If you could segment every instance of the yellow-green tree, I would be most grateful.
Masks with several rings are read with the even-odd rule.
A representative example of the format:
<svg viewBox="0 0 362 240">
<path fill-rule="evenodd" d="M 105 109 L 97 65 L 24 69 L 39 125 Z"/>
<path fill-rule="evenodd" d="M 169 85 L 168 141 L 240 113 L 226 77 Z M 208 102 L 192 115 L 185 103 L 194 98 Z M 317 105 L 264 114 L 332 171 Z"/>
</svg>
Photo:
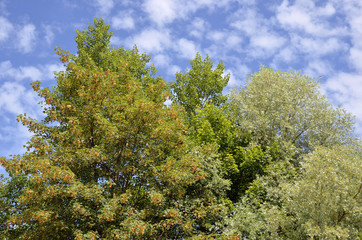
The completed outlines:
<svg viewBox="0 0 362 240">
<path fill-rule="evenodd" d="M 321 147 L 308 156 L 302 164 L 303 173 L 293 184 L 287 183 L 283 184 L 282 187 L 284 194 L 286 211 L 292 213 L 296 227 L 303 235 L 313 239 L 361 239 L 362 235 L 362 167 L 362 151 L 361 146 L 335 146 L 332 148 Z M 291 237 L 294 234 L 289 233 Z"/>
<path fill-rule="evenodd" d="M 361 146 L 334 146 L 333 148 L 319 147 L 312 153 L 305 156 L 301 172 L 296 179 L 292 180 L 279 175 L 280 187 L 271 186 L 265 186 L 266 190 L 265 202 L 261 204 L 254 198 L 250 196 L 237 205 L 235 213 L 229 220 L 229 232 L 237 232 L 247 239 L 352 239 L 362 239 L 362 221 L 361 217 L 362 211 L 362 171 L 361 167 L 362 161 Z M 275 177 L 277 175 L 265 177 Z M 264 179 L 264 183 L 269 182 Z"/>
<path fill-rule="evenodd" d="M 254 175 L 254 181 L 250 184 L 239 202 L 235 207 L 234 214 L 228 221 L 230 232 L 236 231 L 247 239 L 357 239 L 360 222 L 359 218 L 360 188 L 361 179 L 359 175 L 361 162 L 360 151 L 355 147 L 354 122 L 353 117 L 343 109 L 334 107 L 322 94 L 319 89 L 319 83 L 315 80 L 298 72 L 284 72 L 262 67 L 259 71 L 249 76 L 244 87 L 233 91 L 231 97 L 232 112 L 239 128 L 238 132 L 249 132 L 251 137 L 251 143 L 245 150 L 252 152 L 261 148 L 263 152 L 257 151 L 248 158 L 242 157 L 241 166 L 245 165 L 244 171 L 240 171 L 234 178 L 241 179 L 250 170 Z M 260 172 L 253 171 L 254 161 L 262 158 Z"/>
<path fill-rule="evenodd" d="M 175 239 L 209 235 L 214 231 L 210 223 L 216 223 L 224 209 L 222 204 L 218 204 L 212 185 L 203 183 L 214 174 L 211 168 L 204 167 L 201 162 L 213 162 L 213 149 L 191 149 L 184 135 L 185 125 L 179 117 L 178 109 L 167 107 L 164 103 L 168 95 L 167 87 L 162 77 L 155 77 L 155 67 L 145 67 L 151 57 L 145 54 L 139 54 L 137 49 L 111 48 L 109 45 L 112 34 L 104 21 L 95 19 L 94 24 L 90 24 L 87 30 L 77 31 L 78 54 L 74 55 L 57 47 L 57 53 L 67 69 L 54 74 L 58 84 L 51 90 L 47 88 L 41 89 L 39 81 L 32 83 L 33 88 L 43 99 L 45 119 L 40 122 L 21 114 L 18 118 L 34 135 L 26 146 L 28 150 L 25 154 L 1 159 L 1 164 L 13 175 L 22 174 L 27 177 L 27 183 L 16 200 L 21 211 L 10 215 L 7 222 L 10 230 L 25 226 L 19 238 L 24 239 Z"/>
</svg>

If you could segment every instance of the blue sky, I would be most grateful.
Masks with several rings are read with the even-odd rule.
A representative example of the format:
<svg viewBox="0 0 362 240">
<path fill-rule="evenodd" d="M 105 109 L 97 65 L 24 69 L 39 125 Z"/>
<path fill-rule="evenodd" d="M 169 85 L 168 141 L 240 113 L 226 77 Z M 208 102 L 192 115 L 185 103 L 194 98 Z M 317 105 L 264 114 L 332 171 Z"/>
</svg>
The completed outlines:
<svg viewBox="0 0 362 240">
<path fill-rule="evenodd" d="M 219 60 L 223 60 L 227 72 L 232 75 L 228 88 L 242 85 L 247 74 L 258 71 L 260 64 L 282 70 L 300 70 L 312 77 L 320 78 L 322 85 L 321 90 L 335 106 L 342 106 L 357 117 L 357 133 L 362 134 L 362 41 L 362 0 L 326 0 L 322 1 L 310 0 L 289 1 L 285 0 L 266 1 L 258 0 L 55 0 L 0 0 L 0 156 L 23 153 L 22 145 L 30 138 L 30 133 L 15 120 L 18 114 L 24 113 L 38 119 L 43 117 L 42 110 L 38 104 L 40 100 L 32 90 L 29 83 L 39 79 L 45 87 L 54 85 L 53 71 L 58 71 L 64 69 L 53 50 L 55 45 L 76 54 L 75 29 L 84 29 L 94 18 L 102 15 L 114 33 L 112 45 L 131 48 L 135 43 L 140 51 L 150 54 L 159 74 L 169 81 L 173 81 L 175 72 L 184 70 L 189 67 L 189 62 L 199 51 L 203 57 L 208 53 L 216 65 Z"/>
</svg>

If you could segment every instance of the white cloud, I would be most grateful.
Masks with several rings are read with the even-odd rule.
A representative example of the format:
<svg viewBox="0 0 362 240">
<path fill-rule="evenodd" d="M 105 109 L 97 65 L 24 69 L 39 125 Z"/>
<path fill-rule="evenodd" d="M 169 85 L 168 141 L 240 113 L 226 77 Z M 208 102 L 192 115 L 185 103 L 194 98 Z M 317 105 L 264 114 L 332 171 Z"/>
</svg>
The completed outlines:
<svg viewBox="0 0 362 240">
<path fill-rule="evenodd" d="M 190 25 L 188 27 L 188 31 L 190 36 L 200 39 L 205 35 L 205 31 L 207 30 L 209 26 L 202 18 L 197 17 L 192 20 Z"/>
<path fill-rule="evenodd" d="M 175 65 L 170 65 L 167 70 L 167 74 L 171 76 L 176 76 L 174 75 L 178 72 L 181 72 L 181 68 L 179 66 Z"/>
<path fill-rule="evenodd" d="M 172 61 L 170 57 L 168 55 L 164 54 L 157 54 L 157 55 L 153 57 L 151 61 L 155 64 L 156 68 L 159 67 L 168 66 L 171 62 Z"/>
<path fill-rule="evenodd" d="M 249 42 L 249 46 L 245 46 L 245 51 L 252 59 L 258 58 L 262 58 L 269 57 L 277 51 L 286 44 L 287 40 L 285 37 L 280 35 L 276 30 L 274 24 L 276 20 L 272 17 L 267 18 L 262 14 L 260 13 L 255 5 L 251 5 L 246 7 L 242 7 L 229 17 L 230 26 L 234 29 L 233 33 L 237 38 L 234 39 L 238 41 L 236 41 L 235 46 L 240 45 L 244 38 L 248 38 Z"/>
<path fill-rule="evenodd" d="M 269 51 L 273 50 L 274 51 L 281 47 L 285 42 L 285 39 L 282 37 L 272 34 L 265 33 L 265 34 L 253 36 L 250 41 L 252 46 L 259 47 Z"/>
<path fill-rule="evenodd" d="M 239 19 L 232 22 L 231 23 L 230 25 L 238 30 L 242 30 L 243 31 L 249 36 L 256 34 L 258 28 L 260 31 L 260 27 L 261 27 L 258 23 L 258 21 L 253 21 L 257 19 L 256 18 L 253 14 L 255 13 L 248 11 L 247 10 L 245 19 Z M 250 20 L 247 19 L 250 18 Z"/>
<path fill-rule="evenodd" d="M 222 31 L 212 31 L 208 34 L 208 38 L 213 41 L 216 42 L 218 42 L 225 39 L 226 37 L 226 33 Z"/>
<path fill-rule="evenodd" d="M 26 24 L 21 28 L 17 34 L 18 38 L 17 48 L 24 53 L 28 53 L 32 51 L 35 46 L 36 42 L 36 27 L 32 24 Z"/>
<path fill-rule="evenodd" d="M 277 64 L 281 62 L 284 63 L 291 63 L 295 61 L 296 61 L 297 57 L 295 50 L 293 46 L 289 45 L 279 50 L 273 60 L 273 64 L 279 65 Z"/>
<path fill-rule="evenodd" d="M 0 128 L 0 145 L 4 146 L 0 155 L 4 156 L 15 153 L 17 154 L 24 152 L 21 145 L 25 144 L 31 135 L 31 133 L 27 131 L 27 128 L 16 122 L 15 119 L 18 114 L 26 113 L 33 118 L 40 119 L 44 117 L 43 110 L 38 103 L 42 99 L 29 87 L 28 83 L 21 82 L 21 80 L 46 80 L 54 77 L 52 71 L 64 70 L 64 66 L 57 64 L 40 65 L 36 67 L 34 66 L 24 66 L 14 67 L 9 60 L 0 62 L 0 111 L 2 114 L 0 117 L 0 121 L 3 125 Z"/>
<path fill-rule="evenodd" d="M 282 37 L 275 34 L 267 33 L 251 36 L 250 41 L 250 47 L 252 47 L 248 50 L 250 55 L 255 58 L 263 58 L 268 57 L 272 54 L 274 53 L 285 44 L 286 40 L 286 39 Z"/>
<path fill-rule="evenodd" d="M 240 36 L 233 34 L 231 34 L 227 37 L 226 42 L 227 46 L 232 47 L 240 47 L 240 43 L 241 44 L 243 40 Z"/>
<path fill-rule="evenodd" d="M 40 79 L 42 75 L 41 71 L 37 68 L 32 66 L 28 66 L 16 68 L 13 68 L 13 67 L 10 61 L 0 62 L 0 77 L 3 78 L 12 78 L 18 81 L 21 80 L 26 79 L 30 79 L 33 81 L 38 80 Z"/>
<path fill-rule="evenodd" d="M 224 77 L 228 74 L 230 75 L 229 82 L 228 81 L 228 85 L 229 89 L 231 87 L 239 87 L 240 83 L 241 82 L 237 80 L 232 70 L 228 69 L 224 71 L 223 77 Z"/>
<path fill-rule="evenodd" d="M 40 77 L 36 80 L 45 81 L 54 79 L 54 72 L 65 71 L 65 66 L 61 64 L 47 64 L 45 65 L 40 65 L 38 68 L 41 73 Z"/>
<path fill-rule="evenodd" d="M 314 1 L 308 0 L 297 0 L 293 5 L 289 5 L 289 1 L 284 0 L 282 4 L 278 7 L 276 13 L 276 17 L 279 22 L 285 29 L 290 30 L 299 30 L 311 35 L 317 36 L 321 36 L 325 37 L 339 35 L 337 36 L 346 35 L 346 28 L 328 24 L 329 22 L 327 18 L 333 16 L 336 12 L 336 10 L 332 3 L 329 3 L 324 6 L 320 7 L 315 6 Z"/>
<path fill-rule="evenodd" d="M 120 12 L 118 15 L 113 17 L 112 20 L 112 27 L 118 30 L 121 29 L 134 29 L 135 25 L 135 22 L 131 15 L 128 14 L 124 12 Z"/>
<path fill-rule="evenodd" d="M 195 57 L 197 52 L 195 43 L 192 41 L 188 40 L 184 38 L 181 38 L 177 43 L 177 50 L 180 54 L 180 56 L 189 60 L 194 58 Z"/>
<path fill-rule="evenodd" d="M 256 35 L 260 35 L 260 33 L 271 32 L 273 28 L 272 24 L 272 20 L 274 19 L 267 19 L 259 12 L 257 10 L 256 6 L 250 6 L 246 8 L 241 8 L 234 12 L 229 18 L 230 26 L 245 33 L 245 35 L 250 37 Z"/>
<path fill-rule="evenodd" d="M 362 72 L 362 48 L 358 48 L 352 47 L 350 50 L 350 61 L 354 68 L 360 72 Z"/>
<path fill-rule="evenodd" d="M 182 0 L 145 0 L 143 6 L 143 10 L 149 15 L 150 19 L 154 22 L 159 26 L 163 26 L 163 25 L 171 23 L 175 20 L 180 18 L 184 18 L 188 17 L 192 13 L 193 13 L 202 8 L 207 8 L 211 10 L 222 7 L 229 7 L 230 0 L 222 0 L 218 1 L 210 0 L 190 0 L 186 1 Z"/>
<path fill-rule="evenodd" d="M 53 43 L 53 42 L 55 35 L 52 29 L 52 26 L 48 25 L 46 25 L 44 27 L 44 31 L 45 35 L 44 36 L 45 40 L 49 46 L 50 45 Z"/>
<path fill-rule="evenodd" d="M 2 156 L 8 156 L 12 154 L 21 154 L 25 152 L 25 148 L 23 147 L 30 138 L 32 135 L 25 126 L 21 125 L 22 124 L 15 122 L 18 124 L 8 124 L 5 126 L 1 126 L 0 129 L 0 144 L 4 147 L 0 150 L 2 150 L 0 154 Z M 1 174 L 4 170 L 0 165 L 0 172 Z M 11 119 L 14 123 L 15 121 L 15 117 Z"/>
<path fill-rule="evenodd" d="M 125 43 L 118 37 L 113 35 L 111 38 L 111 45 L 118 46 L 120 46 Z"/>
<path fill-rule="evenodd" d="M 159 25 L 163 25 L 167 23 L 171 22 L 178 17 L 179 12 L 176 11 L 177 9 L 176 1 L 170 0 L 146 0 L 144 4 L 144 11 L 148 13 L 151 20 L 155 22 Z"/>
<path fill-rule="evenodd" d="M 229 74 L 230 74 L 230 78 L 227 87 L 229 89 L 235 87 L 240 87 L 248 74 L 250 74 L 251 70 L 247 65 L 243 64 L 240 63 L 240 61 L 236 61 L 239 63 L 235 66 L 236 67 L 231 69 L 227 69 L 224 71 L 224 75 Z"/>
<path fill-rule="evenodd" d="M 100 12 L 100 13 L 108 15 L 114 6 L 114 4 L 113 0 L 95 0 L 95 3 L 98 8 L 99 8 Z"/>
<path fill-rule="evenodd" d="M 170 36 L 167 31 L 162 31 L 154 29 L 146 29 L 138 35 L 130 39 L 128 39 L 128 45 L 131 45 L 136 44 L 139 50 L 145 52 L 149 54 L 162 52 L 166 49 L 171 45 L 171 40 Z"/>
<path fill-rule="evenodd" d="M 320 59 L 314 59 L 309 62 L 307 67 L 304 71 L 308 76 L 316 78 L 323 76 L 331 76 L 333 73 L 333 69 L 327 61 Z"/>
<path fill-rule="evenodd" d="M 14 82 L 5 82 L 0 88 L 0 108 L 1 112 L 6 113 L 10 113 L 16 115 L 26 112 L 34 116 L 41 116 L 40 107 L 37 111 L 35 110 L 38 102 L 39 102 L 39 98 L 35 92 L 31 90 L 27 90 L 25 87 L 18 83 Z"/>
<path fill-rule="evenodd" d="M 333 5 L 333 4 L 329 2 L 330 3 L 327 3 L 323 8 L 322 6 L 319 10 L 319 13 L 320 15 L 329 17 L 335 14 L 336 13 L 336 9 Z"/>
<path fill-rule="evenodd" d="M 0 17 L 0 42 L 7 40 L 9 36 L 13 30 L 13 26 L 11 22 L 10 22 L 5 18 L 1 16 Z"/>
<path fill-rule="evenodd" d="M 223 56 L 227 51 L 231 49 L 234 51 L 240 51 L 240 46 L 243 41 L 243 39 L 240 35 L 240 33 L 236 30 L 226 31 L 222 31 L 214 30 L 216 31 L 211 31 L 207 34 L 207 38 L 211 41 L 214 46 L 209 47 L 209 51 L 214 52 L 214 53 L 220 55 L 222 51 L 223 52 L 224 52 Z"/>
<path fill-rule="evenodd" d="M 356 6 L 352 7 L 352 9 L 348 8 L 348 5 L 343 7 L 347 7 L 346 12 L 347 23 L 349 26 L 349 34 L 350 34 L 353 45 L 356 47 L 362 48 L 362 40 L 361 42 L 362 36 L 362 27 L 361 29 L 362 23 L 362 13 L 361 15 L 362 10 L 362 6 L 358 6 L 356 3 Z"/>
<path fill-rule="evenodd" d="M 343 51 L 347 49 L 347 45 L 342 41 L 339 39 L 334 37 L 330 38 L 321 38 L 305 37 L 293 36 L 291 40 L 292 44 L 293 45 L 294 45 L 298 52 L 304 53 L 308 54 L 312 56 L 318 56 L 325 55 L 338 52 L 339 51 Z"/>
<path fill-rule="evenodd" d="M 336 105 L 340 105 L 353 114 L 360 120 L 362 120 L 362 109 L 359 103 L 362 103 L 362 74 L 354 73 L 350 73 L 340 72 L 332 77 L 323 85 L 324 91 L 328 94 L 328 98 Z M 359 134 L 362 134 L 362 124 L 359 120 L 358 124 Z"/>
<path fill-rule="evenodd" d="M 331 97 L 340 104 L 354 106 L 356 106 L 356 111 L 353 112 L 361 111 L 359 115 L 362 119 L 362 108 L 360 108 L 356 102 L 362 102 L 362 95 L 360 94 L 362 91 L 362 76 L 358 74 L 345 73 L 341 72 L 327 81 L 327 82 L 324 86 Z"/>
<path fill-rule="evenodd" d="M 356 70 L 360 73 L 362 72 L 362 40 L 361 42 L 362 36 L 362 27 L 361 29 L 362 23 L 362 2 L 358 0 L 348 0 L 344 1 L 336 1 L 337 6 L 339 11 L 343 13 L 345 18 L 343 22 L 348 28 L 349 38 L 351 45 L 349 51 L 348 60 L 350 65 Z"/>
<path fill-rule="evenodd" d="M 23 104 L 19 99 L 23 94 L 25 91 L 25 87 L 17 83 L 15 83 L 5 82 L 0 88 L 0 107 L 1 111 L 5 113 L 6 112 L 14 114 L 17 114 L 24 113 L 25 110 Z"/>
<path fill-rule="evenodd" d="M 52 64 L 42 65 L 38 67 L 32 66 L 27 66 L 13 67 L 10 61 L 3 61 L 5 62 L 0 62 L 0 79 L 2 78 L 4 79 L 9 78 L 18 81 L 29 79 L 32 81 L 40 80 L 40 81 L 44 80 L 48 80 L 53 78 L 53 71 L 60 71 L 64 70 L 64 66 L 60 64 Z"/>
<path fill-rule="evenodd" d="M 32 81 L 39 80 L 42 76 L 42 72 L 37 68 L 33 66 L 26 66 L 24 67 L 20 67 L 18 72 L 15 73 L 17 78 L 27 79 L 31 79 Z"/>
</svg>

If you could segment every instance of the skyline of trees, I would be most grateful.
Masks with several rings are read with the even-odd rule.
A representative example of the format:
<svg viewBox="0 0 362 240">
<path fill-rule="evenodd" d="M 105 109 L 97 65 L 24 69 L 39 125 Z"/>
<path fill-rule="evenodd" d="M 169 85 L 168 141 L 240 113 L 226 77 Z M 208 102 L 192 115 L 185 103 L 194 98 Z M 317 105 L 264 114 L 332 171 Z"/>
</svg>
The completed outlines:
<svg viewBox="0 0 362 240">
<path fill-rule="evenodd" d="M 76 40 L 78 51 L 76 55 L 56 47 L 56 53 L 67 70 L 55 73 L 56 87 L 43 89 L 38 81 L 32 83 L 33 88 L 43 100 L 42 105 L 46 116 L 41 122 L 20 114 L 18 120 L 34 134 L 26 146 L 27 153 L 0 158 L 0 164 L 5 167 L 11 178 L 1 179 L 0 192 L 1 215 L 0 234 L 5 239 L 252 239 L 361 239 L 362 189 L 362 145 L 354 134 L 354 117 L 341 108 L 334 108 L 320 92 L 318 82 L 298 72 L 281 72 L 262 66 L 259 71 L 249 76 L 244 87 L 233 89 L 229 95 L 222 95 L 229 79 L 222 61 L 215 67 L 207 55 L 204 60 L 199 54 L 190 62 L 191 68 L 176 74 L 174 82 L 167 83 L 161 76 L 156 76 L 156 67 L 148 64 L 151 56 L 139 53 L 136 46 L 131 49 L 110 47 L 111 31 L 103 19 L 96 19 L 85 29 L 77 32 Z M 165 104 L 167 99 L 173 100 L 169 106 Z"/>
</svg>

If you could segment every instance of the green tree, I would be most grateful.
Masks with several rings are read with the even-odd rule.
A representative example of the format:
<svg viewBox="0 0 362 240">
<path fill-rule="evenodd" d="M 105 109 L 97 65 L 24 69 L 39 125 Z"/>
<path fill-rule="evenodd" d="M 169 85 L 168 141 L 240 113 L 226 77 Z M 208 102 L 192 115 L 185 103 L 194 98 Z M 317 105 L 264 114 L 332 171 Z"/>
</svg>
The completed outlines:
<svg viewBox="0 0 362 240">
<path fill-rule="evenodd" d="M 190 133 L 195 142 L 200 145 L 215 144 L 221 160 L 221 170 L 224 174 L 224 178 L 228 179 L 231 183 L 230 189 L 228 189 L 227 194 L 228 198 L 234 202 L 237 202 L 247 189 L 250 183 L 255 179 L 258 174 L 260 175 L 264 173 L 265 166 L 276 159 L 279 155 L 278 146 L 274 145 L 263 148 L 257 145 L 251 145 L 251 136 L 247 133 L 243 132 L 239 132 L 234 120 L 231 117 L 230 108 L 227 103 L 218 107 L 209 102 L 203 109 L 198 108 L 195 115 L 189 121 L 189 126 Z"/>
<path fill-rule="evenodd" d="M 306 156 L 306 160 L 302 163 L 303 173 L 294 184 L 286 183 L 282 186 L 284 191 L 285 207 L 289 212 L 293 213 L 297 227 L 303 234 L 313 239 L 362 239 L 362 167 L 362 150 L 361 146 L 335 146 L 331 148 L 322 147 L 318 148 L 311 154 Z"/>
<path fill-rule="evenodd" d="M 170 84 L 170 86 L 174 93 L 173 99 L 174 103 L 182 106 L 186 111 L 185 117 L 189 128 L 189 134 L 194 141 L 199 145 L 215 144 L 221 160 L 221 169 L 225 178 L 231 181 L 231 186 L 227 193 L 228 198 L 234 202 L 238 201 L 241 196 L 258 174 L 264 174 L 264 169 L 268 162 L 273 161 L 278 151 L 278 146 L 275 145 L 262 147 L 250 144 L 251 138 L 251 134 L 246 131 L 240 131 L 237 125 L 239 120 L 235 118 L 234 110 L 228 101 L 227 96 L 222 95 L 223 90 L 229 80 L 229 76 L 223 73 L 224 67 L 221 61 L 214 71 L 212 68 L 213 64 L 207 55 L 203 61 L 198 53 L 193 61 L 191 61 L 191 68 L 184 73 L 176 73 L 176 81 Z"/>
<path fill-rule="evenodd" d="M 230 76 L 224 74 L 224 67 L 221 61 L 214 70 L 213 64 L 208 56 L 203 60 L 198 53 L 195 58 L 191 62 L 191 69 L 186 69 L 185 73 L 177 73 L 175 82 L 170 83 L 170 87 L 175 95 L 172 98 L 174 105 L 179 105 L 186 110 L 184 116 L 188 126 L 188 134 L 196 144 L 202 146 L 213 145 L 217 151 L 221 162 L 220 166 L 223 177 L 230 181 L 239 172 L 239 168 L 235 158 L 249 142 L 249 136 L 236 133 L 235 121 L 231 118 L 230 107 L 226 97 L 222 93 L 228 82 Z M 228 191 L 228 195 L 229 199 L 236 200 L 239 190 L 235 186 L 236 183 L 232 182 L 233 186 Z"/>
<path fill-rule="evenodd" d="M 57 47 L 57 53 L 67 70 L 56 73 L 57 86 L 51 90 L 47 88 L 41 89 L 39 81 L 32 83 L 33 88 L 44 100 L 45 119 L 40 122 L 21 114 L 18 118 L 34 135 L 26 146 L 28 150 L 25 154 L 1 159 L 0 163 L 12 174 L 24 174 L 29 181 L 16 200 L 22 211 L 11 215 L 7 222 L 13 230 L 21 226 L 26 226 L 19 239 L 185 239 L 192 236 L 208 236 L 221 230 L 209 225 L 221 220 L 224 205 L 218 201 L 216 195 L 219 190 L 211 180 L 217 177 L 217 169 L 206 165 L 217 161 L 212 149 L 192 147 L 185 136 L 186 128 L 176 108 L 167 107 L 164 103 L 169 93 L 164 80 L 160 77 L 155 77 L 156 68 L 146 66 L 150 58 L 147 54 L 139 54 L 136 47 L 130 50 L 122 48 L 110 48 L 109 44 L 112 34 L 104 21 L 95 19 L 93 25 L 82 31 L 77 31 L 78 55 L 73 55 Z"/>
<path fill-rule="evenodd" d="M 21 213 L 23 209 L 20 205 L 17 200 L 18 199 L 27 183 L 27 178 L 23 175 L 19 174 L 15 175 L 10 174 L 10 178 L 6 178 L 2 175 L 0 175 L 0 212 L 1 210 L 0 219 L 0 235 L 1 239 L 9 240 L 12 239 L 17 239 L 21 234 L 21 232 L 25 230 L 28 226 L 20 226 L 13 228 L 9 223 L 10 217 L 17 214 Z"/>
<path fill-rule="evenodd" d="M 232 177 L 233 184 L 230 189 L 235 189 L 231 195 L 234 201 L 240 199 L 250 187 L 250 192 L 259 191 L 258 185 L 251 184 L 259 176 L 263 176 L 272 173 L 271 168 L 281 174 L 286 174 L 285 170 L 281 169 L 281 165 L 288 166 L 287 172 L 292 175 L 296 173 L 289 168 L 288 160 L 297 170 L 304 154 L 311 152 L 316 146 L 332 146 L 336 144 L 350 144 L 354 138 L 354 121 L 352 115 L 339 108 L 334 108 L 320 92 L 318 82 L 297 72 L 283 72 L 264 67 L 261 67 L 259 71 L 249 76 L 243 88 L 231 90 L 230 101 L 231 108 L 230 115 L 237 127 L 235 131 L 237 135 L 246 135 L 250 137 L 249 145 L 238 147 L 233 156 L 238 167 L 238 171 Z M 278 176 L 273 181 L 272 185 L 278 186 Z"/>
<path fill-rule="evenodd" d="M 232 233 L 236 232 L 249 239 L 308 239 L 312 236 L 310 231 L 306 229 L 307 225 L 313 226 L 315 231 L 330 228 L 329 235 L 314 235 L 313 239 L 331 239 L 334 233 L 333 239 L 347 239 L 354 239 L 355 233 L 343 236 L 342 232 L 346 233 L 346 226 L 352 222 L 342 224 L 344 227 L 331 224 L 332 214 L 335 218 L 344 208 L 342 202 L 336 203 L 337 199 L 347 198 L 348 193 L 326 186 L 333 186 L 337 187 L 343 184 L 353 192 L 357 193 L 358 182 L 346 182 L 351 178 L 356 179 L 356 175 L 351 174 L 351 170 L 347 170 L 339 159 L 355 162 L 352 167 L 362 160 L 353 148 L 355 136 L 353 132 L 354 124 L 353 117 L 340 108 L 334 108 L 319 91 L 319 82 L 297 72 L 283 72 L 261 67 L 260 71 L 251 75 L 248 79 L 244 88 L 232 92 L 231 97 L 232 113 L 241 132 L 249 132 L 251 137 L 250 145 L 246 149 L 252 153 L 255 148 L 263 150 L 246 157 L 241 157 L 241 164 L 246 166 L 235 178 L 241 180 L 242 175 L 251 171 L 251 180 L 235 209 L 234 215 L 228 221 Z M 321 149 L 327 149 L 336 153 L 340 152 L 341 156 L 324 154 L 331 162 L 322 164 L 324 158 L 318 155 Z M 341 182 L 337 184 L 335 176 L 320 174 L 328 168 L 339 175 Z M 318 196 L 317 192 L 310 193 L 319 187 L 324 184 L 322 188 L 326 192 Z M 313 214 L 314 209 L 326 218 L 315 220 L 318 216 Z M 332 203 L 336 204 L 323 215 L 323 207 L 332 207 Z M 354 222 L 349 229 L 354 232 L 358 223 Z M 252 170 L 259 166 L 258 173 Z M 357 206 L 351 198 L 352 205 Z M 303 184 L 304 191 L 300 190 Z M 317 203 L 315 198 L 320 198 Z M 335 196 L 333 191 L 338 192 Z"/>
<path fill-rule="evenodd" d="M 176 103 L 182 106 L 188 114 L 195 114 L 197 108 L 203 108 L 209 101 L 213 102 L 213 105 L 218 106 L 222 105 L 227 99 L 222 93 L 223 90 L 226 86 L 229 80 L 230 75 L 228 74 L 224 76 L 223 72 L 225 68 L 221 60 L 214 70 L 213 68 L 213 63 L 207 54 L 204 60 L 202 60 L 201 55 L 197 52 L 195 59 L 190 61 L 191 69 L 186 69 L 186 71 L 183 75 L 181 72 L 176 73 L 176 81 L 171 83 L 170 86 L 174 94 L 171 99 Z"/>
<path fill-rule="evenodd" d="M 239 133 L 249 133 L 252 139 L 237 162 L 240 172 L 234 176 L 233 183 L 244 183 L 238 186 L 240 201 L 236 206 L 233 217 L 229 219 L 230 229 L 250 239 L 308 239 L 308 233 L 299 225 L 294 210 L 287 205 L 299 206 L 297 200 L 304 201 L 300 195 L 291 201 L 290 189 L 295 189 L 297 179 L 307 179 L 300 164 L 304 162 L 305 156 L 321 146 L 332 148 L 340 145 L 346 147 L 354 145 L 355 136 L 353 132 L 354 124 L 353 117 L 340 108 L 334 108 L 319 91 L 319 83 L 305 75 L 295 72 L 283 72 L 261 67 L 260 71 L 249 76 L 244 87 L 240 89 L 234 89 L 231 94 L 231 112 L 239 129 Z M 349 177 L 348 173 L 342 173 L 341 176 Z M 249 183 L 245 185 L 246 181 L 245 177 L 249 178 Z M 299 211 L 304 208 L 301 203 Z M 285 187 L 287 182 L 290 188 Z"/>
<path fill-rule="evenodd" d="M 362 211 L 362 171 L 361 167 L 362 161 L 362 148 L 358 146 L 335 146 L 331 148 L 319 147 L 312 153 L 308 154 L 303 161 L 301 173 L 293 180 L 283 175 L 279 176 L 279 187 L 268 185 L 263 188 L 266 201 L 262 204 L 250 195 L 237 205 L 235 213 L 229 220 L 229 233 L 240 233 L 248 239 L 353 239 L 362 239 L 362 221 L 361 217 Z M 274 177 L 270 175 L 265 178 Z M 264 182 L 269 184 L 271 181 Z"/>
</svg>

